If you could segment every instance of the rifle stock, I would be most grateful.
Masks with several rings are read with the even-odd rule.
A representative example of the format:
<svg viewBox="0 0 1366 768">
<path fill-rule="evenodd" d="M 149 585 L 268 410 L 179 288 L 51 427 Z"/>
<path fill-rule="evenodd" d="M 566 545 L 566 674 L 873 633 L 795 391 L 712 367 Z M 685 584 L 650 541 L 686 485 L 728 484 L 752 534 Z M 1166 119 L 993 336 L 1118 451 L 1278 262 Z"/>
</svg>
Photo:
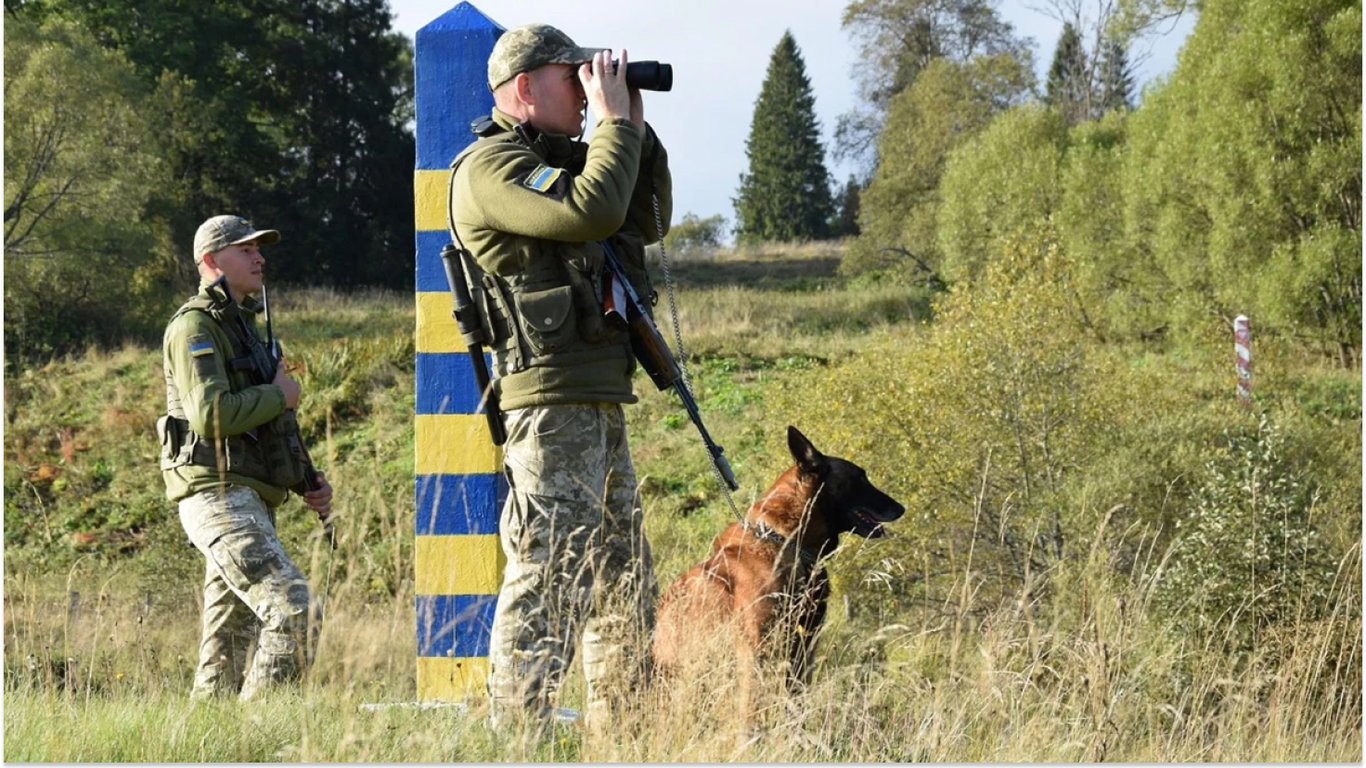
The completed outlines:
<svg viewBox="0 0 1366 768">
<path fill-rule="evenodd" d="M 720 477 L 730 490 L 738 490 L 739 486 L 722 448 L 714 441 L 706 428 L 695 400 L 684 378 L 682 369 L 627 276 L 611 245 L 604 241 L 603 246 L 611 284 L 605 292 L 604 312 L 610 317 L 617 317 L 626 323 L 634 355 L 659 390 L 672 388 L 679 397 L 698 431 Z"/>
</svg>

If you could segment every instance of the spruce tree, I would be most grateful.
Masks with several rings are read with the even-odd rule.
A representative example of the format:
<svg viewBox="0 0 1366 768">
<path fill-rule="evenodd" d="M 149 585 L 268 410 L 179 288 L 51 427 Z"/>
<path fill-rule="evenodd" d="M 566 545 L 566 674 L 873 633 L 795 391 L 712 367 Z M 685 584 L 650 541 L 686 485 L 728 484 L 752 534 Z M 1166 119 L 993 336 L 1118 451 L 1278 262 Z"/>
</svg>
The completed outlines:
<svg viewBox="0 0 1366 768">
<path fill-rule="evenodd" d="M 1045 103 L 1059 111 L 1069 125 L 1076 125 L 1089 119 L 1091 110 L 1091 90 L 1087 68 L 1086 55 L 1078 29 L 1069 22 L 1064 25 L 1048 75 L 1045 98 Z"/>
<path fill-rule="evenodd" d="M 1133 84 L 1124 44 L 1119 39 L 1110 39 L 1105 44 L 1100 61 L 1100 83 L 1099 116 L 1114 110 L 1128 111 L 1133 107 L 1132 94 Z"/>
<path fill-rule="evenodd" d="M 742 242 L 805 240 L 827 238 L 834 209 L 814 107 L 814 97 L 797 44 L 789 31 L 784 33 L 772 55 L 756 106 L 747 145 L 749 171 L 740 175 L 739 195 L 735 200 L 738 239 Z"/>
<path fill-rule="evenodd" d="M 836 237 L 857 236 L 860 232 L 858 221 L 862 188 L 857 179 L 854 175 L 850 175 L 838 197 L 835 215 L 831 225 L 831 236 Z"/>
</svg>

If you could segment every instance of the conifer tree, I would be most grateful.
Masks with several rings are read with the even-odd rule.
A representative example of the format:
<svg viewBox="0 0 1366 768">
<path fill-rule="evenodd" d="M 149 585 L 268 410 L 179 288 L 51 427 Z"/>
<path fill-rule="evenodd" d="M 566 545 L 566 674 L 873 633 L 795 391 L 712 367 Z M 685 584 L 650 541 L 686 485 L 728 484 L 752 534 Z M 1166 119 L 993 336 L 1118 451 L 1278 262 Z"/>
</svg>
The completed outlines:
<svg viewBox="0 0 1366 768">
<path fill-rule="evenodd" d="M 858 235 L 860 231 L 858 224 L 858 220 L 862 187 L 855 176 L 851 174 L 840 192 L 831 228 L 831 235 L 838 238 Z"/>
<path fill-rule="evenodd" d="M 747 144 L 749 171 L 741 175 L 738 196 L 735 200 L 738 239 L 742 242 L 820 239 L 829 236 L 829 224 L 834 212 L 829 179 L 814 110 L 814 97 L 799 48 L 789 30 L 784 34 L 773 52 L 755 109 Z"/>
<path fill-rule="evenodd" d="M 1127 111 L 1133 108 L 1132 90 L 1133 84 L 1125 46 L 1119 39 L 1110 39 L 1104 44 L 1100 64 L 1100 87 L 1098 117 L 1115 110 Z"/>
<path fill-rule="evenodd" d="M 1059 111 L 1069 125 L 1076 125 L 1089 119 L 1091 111 L 1091 90 L 1085 51 L 1077 28 L 1070 22 L 1065 24 L 1059 39 L 1052 64 L 1049 71 L 1046 88 L 1045 103 Z"/>
</svg>

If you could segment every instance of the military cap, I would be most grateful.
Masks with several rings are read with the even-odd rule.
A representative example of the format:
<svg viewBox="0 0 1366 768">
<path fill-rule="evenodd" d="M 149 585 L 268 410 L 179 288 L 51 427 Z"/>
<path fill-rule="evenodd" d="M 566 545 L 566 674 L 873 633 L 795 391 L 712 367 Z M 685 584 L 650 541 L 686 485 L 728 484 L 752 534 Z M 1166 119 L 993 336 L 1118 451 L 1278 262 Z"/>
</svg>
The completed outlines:
<svg viewBox="0 0 1366 768">
<path fill-rule="evenodd" d="M 496 43 L 488 61 L 488 84 L 492 91 L 518 74 L 531 71 L 547 64 L 579 64 L 589 61 L 602 48 L 584 48 L 577 45 L 563 32 L 552 26 L 544 24 L 530 24 L 505 31 Z"/>
<path fill-rule="evenodd" d="M 280 241 L 280 233 L 276 230 L 257 230 L 249 220 L 235 215 L 220 215 L 210 218 L 201 224 L 195 235 L 193 256 L 196 262 L 201 261 L 204 254 L 218 251 L 228 246 L 255 240 L 262 244 L 272 244 Z"/>
</svg>

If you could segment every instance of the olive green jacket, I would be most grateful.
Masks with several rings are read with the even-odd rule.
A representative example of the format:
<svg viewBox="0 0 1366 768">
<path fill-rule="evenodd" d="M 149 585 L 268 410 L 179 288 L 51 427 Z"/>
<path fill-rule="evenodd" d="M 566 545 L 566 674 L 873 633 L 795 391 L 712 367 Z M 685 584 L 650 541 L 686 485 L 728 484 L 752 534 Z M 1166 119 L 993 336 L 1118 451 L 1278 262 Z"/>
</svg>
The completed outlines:
<svg viewBox="0 0 1366 768">
<path fill-rule="evenodd" d="M 495 129 L 463 153 L 452 181 L 451 218 L 457 237 L 485 273 L 496 278 L 509 334 L 515 333 L 521 340 L 493 344 L 498 391 L 503 409 L 567 403 L 636 402 L 630 379 L 635 366 L 626 332 L 602 322 L 603 240 L 611 243 L 641 296 L 650 294 L 643 247 L 666 234 L 672 211 L 671 182 L 665 150 L 648 127 L 643 131 L 624 118 L 599 121 L 588 144 L 558 135 L 542 134 L 495 109 Z M 660 202 L 657 216 L 651 192 Z"/>
<path fill-rule="evenodd" d="M 253 384 L 248 372 L 232 370 L 229 362 L 235 353 L 221 312 L 192 310 L 179 313 L 166 328 L 163 340 L 163 362 L 167 388 L 167 405 L 170 416 L 186 419 L 191 430 L 210 439 L 240 437 L 278 417 L 286 411 L 284 392 L 275 384 Z M 268 507 L 276 507 L 287 498 L 288 490 L 216 467 L 188 464 L 163 470 L 168 499 L 175 501 L 207 489 L 228 484 L 244 485 L 253 488 Z M 248 296 L 239 304 L 242 314 L 248 318 L 248 331 L 256 336 L 255 315 L 261 306 Z M 199 296 L 208 297 L 208 286 L 201 285 Z M 239 441 L 229 442 L 229 450 Z"/>
</svg>

